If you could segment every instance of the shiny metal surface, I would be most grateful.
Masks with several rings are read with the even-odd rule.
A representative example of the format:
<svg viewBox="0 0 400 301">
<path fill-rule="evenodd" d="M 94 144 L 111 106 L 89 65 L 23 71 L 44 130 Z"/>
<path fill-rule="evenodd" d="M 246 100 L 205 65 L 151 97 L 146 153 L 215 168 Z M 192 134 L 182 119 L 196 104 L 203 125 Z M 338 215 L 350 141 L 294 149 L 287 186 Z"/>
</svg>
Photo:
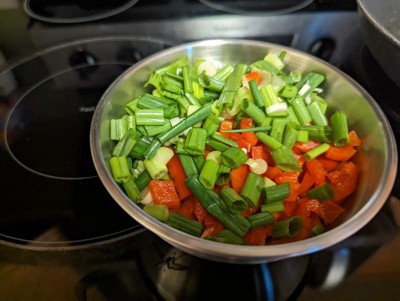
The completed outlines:
<svg viewBox="0 0 400 301">
<path fill-rule="evenodd" d="M 129 215 L 158 236 L 172 245 L 190 254 L 214 261 L 234 263 L 256 263 L 269 262 L 315 252 L 336 244 L 358 231 L 376 215 L 388 198 L 394 182 L 397 168 L 397 149 L 391 128 L 381 109 L 368 93 L 347 75 L 323 61 L 299 51 L 274 44 L 245 40 L 208 40 L 177 46 L 153 55 L 133 66 L 120 76 L 105 92 L 97 107 L 92 120 L 90 139 L 91 150 L 95 166 L 101 180 L 113 198 Z M 362 150 L 356 159 L 360 169 L 360 182 L 356 191 L 348 201 L 348 214 L 342 224 L 319 236 L 298 242 L 283 245 L 265 246 L 238 246 L 218 243 L 194 237 L 171 228 L 147 215 L 140 207 L 129 201 L 122 189 L 114 182 L 107 162 L 112 151 L 113 145 L 109 138 L 109 120 L 120 116 L 123 112 L 122 105 L 144 92 L 143 84 L 152 71 L 173 61 L 185 54 L 192 58 L 205 58 L 222 63 L 250 63 L 262 57 L 269 51 L 277 52 L 287 50 L 286 61 L 288 68 L 297 68 L 303 71 L 313 70 L 326 74 L 325 97 L 333 108 L 340 109 L 347 113 L 349 126 L 356 130 L 363 142 Z"/>
<path fill-rule="evenodd" d="M 389 0 L 383 2 L 371 0 L 357 0 L 360 17 L 361 30 L 366 43 L 377 61 L 382 67 L 388 76 L 400 87 L 400 74 L 398 71 L 400 68 L 400 2 L 396 0 Z"/>
</svg>

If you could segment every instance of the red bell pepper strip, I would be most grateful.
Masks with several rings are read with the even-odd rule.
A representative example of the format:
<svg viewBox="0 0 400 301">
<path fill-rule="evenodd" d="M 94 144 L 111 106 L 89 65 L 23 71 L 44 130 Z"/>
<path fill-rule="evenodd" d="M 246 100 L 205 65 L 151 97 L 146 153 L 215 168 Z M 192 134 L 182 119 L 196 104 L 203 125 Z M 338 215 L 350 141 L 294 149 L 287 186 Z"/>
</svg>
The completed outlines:
<svg viewBox="0 0 400 301">
<path fill-rule="evenodd" d="M 267 225 L 269 226 L 265 226 L 249 230 L 247 234 L 244 237 L 244 239 L 248 245 L 256 245 L 260 246 L 266 244 L 266 240 L 268 236 L 271 236 L 272 232 L 272 225 Z"/>
<path fill-rule="evenodd" d="M 336 147 L 331 145 L 329 149 L 324 154 L 325 157 L 329 159 L 340 161 L 347 161 L 356 153 L 356 149 L 355 149 L 349 144 L 345 145 L 347 146 L 340 147 Z"/>
<path fill-rule="evenodd" d="M 323 216 L 322 218 L 325 224 L 327 225 L 331 224 L 345 212 L 345 209 L 333 201 L 324 201 L 321 206 L 323 207 L 325 214 L 324 218 Z"/>
<path fill-rule="evenodd" d="M 194 195 L 189 196 L 189 198 L 194 198 L 194 213 L 198 222 L 200 223 L 204 223 L 204 220 L 205 218 L 208 214 L 207 210 L 205 209 Z"/>
<path fill-rule="evenodd" d="M 304 143 L 298 142 L 298 141 L 294 143 L 293 150 L 298 153 L 301 152 L 301 153 L 305 153 L 311 150 L 320 145 L 320 142 L 316 142 L 316 141 L 309 140 L 308 142 Z"/>
<path fill-rule="evenodd" d="M 354 163 L 350 162 L 345 162 L 339 166 L 337 170 L 328 173 L 327 176 L 329 183 L 335 191 L 334 201 L 340 203 L 354 191 L 356 187 L 358 178 L 358 168 Z"/>
<path fill-rule="evenodd" d="M 242 135 L 244 139 L 245 140 L 251 144 L 251 146 L 255 146 L 258 142 L 258 138 L 256 136 L 254 132 L 243 132 Z M 251 118 L 242 118 L 240 122 L 240 129 L 245 129 L 254 127 L 253 126 L 253 119 Z"/>
<path fill-rule="evenodd" d="M 177 154 L 175 152 L 174 155 L 169 161 L 167 164 L 167 166 L 169 173 L 173 180 L 176 189 L 180 200 L 182 200 L 192 194 L 192 193 L 185 183 L 186 177 L 184 170 Z"/>
<path fill-rule="evenodd" d="M 248 82 L 250 82 L 250 81 L 255 79 L 257 81 L 257 85 L 259 85 L 261 81 L 261 77 L 259 73 L 255 71 L 251 72 L 247 73 L 249 74 L 244 75 Z"/>
<path fill-rule="evenodd" d="M 313 178 L 317 186 L 319 186 L 325 183 L 326 182 L 325 180 L 326 172 L 323 166 L 317 159 L 313 159 L 313 160 L 306 161 L 306 167 L 308 171 Z"/>
<path fill-rule="evenodd" d="M 195 204 L 194 199 L 190 197 L 189 197 L 184 200 L 183 201 L 180 208 L 176 211 L 179 213 L 188 218 L 192 220 L 195 220 L 196 217 L 194 212 Z"/>
<path fill-rule="evenodd" d="M 240 193 L 243 187 L 245 181 L 249 172 L 249 170 L 248 165 L 244 164 L 235 169 L 232 169 L 230 173 L 231 179 L 231 185 L 234 190 L 238 193 Z"/>
<path fill-rule="evenodd" d="M 253 146 L 251 149 L 251 158 L 256 159 L 262 159 L 266 161 L 267 160 L 267 156 L 262 145 L 256 145 L 258 146 Z"/>
<path fill-rule="evenodd" d="M 151 180 L 149 184 L 149 188 L 152 195 L 153 201 L 154 203 L 159 205 L 163 204 L 167 206 L 167 207 L 171 209 L 180 207 L 180 201 L 176 190 L 173 181 L 169 180 Z"/>
</svg>

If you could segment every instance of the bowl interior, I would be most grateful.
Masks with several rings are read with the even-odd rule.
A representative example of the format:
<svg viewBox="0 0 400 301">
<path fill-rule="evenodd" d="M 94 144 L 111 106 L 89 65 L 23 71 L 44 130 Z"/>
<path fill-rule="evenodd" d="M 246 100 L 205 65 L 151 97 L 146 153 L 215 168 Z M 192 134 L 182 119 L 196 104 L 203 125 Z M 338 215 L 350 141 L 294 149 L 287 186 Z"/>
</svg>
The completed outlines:
<svg viewBox="0 0 400 301">
<path fill-rule="evenodd" d="M 191 254 L 213 260 L 240 263 L 253 263 L 277 260 L 283 258 L 309 253 L 332 245 L 346 238 L 364 226 L 381 208 L 389 195 L 394 182 L 397 166 L 397 151 L 392 131 L 382 111 L 373 99 L 357 83 L 337 69 L 320 60 L 301 52 L 275 44 L 243 40 L 211 40 L 182 45 L 165 50 L 146 59 L 131 67 L 114 82 L 104 94 L 97 107 L 92 121 L 91 138 L 92 153 L 96 169 L 103 183 L 111 195 L 123 209 L 140 223 L 171 244 Z M 141 208 L 129 201 L 125 194 L 113 181 L 108 163 L 114 145 L 109 138 L 109 123 L 111 119 L 118 118 L 124 113 L 123 105 L 145 92 L 144 84 L 152 71 L 178 59 L 183 55 L 188 55 L 190 59 L 205 58 L 221 65 L 243 63 L 249 64 L 264 57 L 267 52 L 278 53 L 283 50 L 287 52 L 285 60 L 287 70 L 296 69 L 303 71 L 316 71 L 326 75 L 323 95 L 333 109 L 343 110 L 347 114 L 349 127 L 355 130 L 364 143 L 362 149 L 355 159 L 360 169 L 359 183 L 356 191 L 346 202 L 347 214 L 337 227 L 319 236 L 302 241 L 285 245 L 259 247 L 227 245 L 208 241 L 190 236 L 170 228 L 147 215 Z"/>
</svg>

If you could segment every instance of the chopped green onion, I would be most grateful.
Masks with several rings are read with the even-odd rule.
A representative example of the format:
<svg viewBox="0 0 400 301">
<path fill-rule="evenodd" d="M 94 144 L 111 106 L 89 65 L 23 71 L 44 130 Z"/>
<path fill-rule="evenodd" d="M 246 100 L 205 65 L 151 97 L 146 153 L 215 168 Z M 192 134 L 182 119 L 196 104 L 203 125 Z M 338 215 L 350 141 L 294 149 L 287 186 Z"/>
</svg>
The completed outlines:
<svg viewBox="0 0 400 301">
<path fill-rule="evenodd" d="M 159 148 L 161 147 L 162 143 L 157 139 L 153 139 L 148 146 L 143 155 L 144 155 L 144 158 L 149 159 L 153 157 L 156 153 Z"/>
<path fill-rule="evenodd" d="M 196 111 L 191 115 L 185 118 L 181 121 L 174 127 L 159 136 L 158 137 L 158 141 L 159 140 L 161 144 L 163 144 L 184 131 L 194 125 L 201 121 L 205 120 L 210 114 L 211 112 L 211 106 L 210 104 L 206 104 L 198 110 Z"/>
<path fill-rule="evenodd" d="M 322 185 L 309 190 L 308 192 L 307 190 L 307 196 L 312 199 L 316 199 L 320 201 L 324 201 L 333 199 L 335 194 L 335 192 L 331 185 L 330 185 L 326 183 Z"/>
<path fill-rule="evenodd" d="M 250 89 L 254 102 L 255 105 L 259 107 L 264 107 L 265 105 L 260 91 L 258 87 L 257 80 L 255 79 L 251 80 L 248 82 Z"/>
<path fill-rule="evenodd" d="M 201 234 L 204 228 L 204 225 L 196 221 L 190 219 L 182 215 L 177 212 L 173 212 L 169 217 L 168 221 L 166 223 L 170 226 L 174 228 L 194 236 L 200 237 Z"/>
<path fill-rule="evenodd" d="M 274 118 L 272 123 L 272 127 L 269 135 L 276 140 L 281 143 L 282 143 L 282 140 L 285 129 L 287 123 L 287 119 L 285 118 Z"/>
<path fill-rule="evenodd" d="M 233 188 L 229 187 L 223 187 L 220 191 L 220 196 L 227 206 L 227 207 L 231 212 L 235 214 L 239 214 L 246 210 L 248 208 L 248 204 L 247 203 Z"/>
<path fill-rule="evenodd" d="M 283 135 L 282 144 L 289 149 L 292 149 L 293 145 L 294 145 L 298 138 L 299 131 L 297 129 L 296 123 L 295 123 L 291 121 L 287 123 L 284 134 Z"/>
<path fill-rule="evenodd" d="M 306 130 L 299 130 L 298 132 L 298 136 L 297 141 L 301 142 L 302 143 L 307 143 L 309 139 L 308 138 L 308 131 Z"/>
<path fill-rule="evenodd" d="M 137 106 L 138 109 L 162 109 L 164 113 L 164 117 L 169 119 L 172 118 L 177 117 L 179 113 L 179 110 L 177 105 L 174 101 L 157 97 L 150 94 L 146 93 L 138 99 Z M 137 110 L 136 108 L 135 113 Z"/>
<path fill-rule="evenodd" d="M 271 150 L 271 154 L 276 166 L 285 171 L 290 172 L 298 171 L 302 171 L 302 170 L 292 151 L 286 147 L 284 146 L 283 146 L 275 150 Z"/>
<path fill-rule="evenodd" d="M 209 139 L 225 144 L 232 147 L 238 147 L 238 146 L 237 142 L 227 138 L 223 136 L 216 132 L 212 134 L 211 134 Z"/>
<path fill-rule="evenodd" d="M 216 78 L 222 80 L 226 80 L 233 71 L 234 69 L 235 68 L 231 65 L 227 65 L 217 71 L 217 73 L 213 76 Z"/>
<path fill-rule="evenodd" d="M 271 127 L 269 124 L 268 126 L 264 126 L 248 128 L 240 129 L 227 130 L 223 130 L 222 132 L 227 133 L 235 133 L 252 132 L 256 132 L 267 131 L 271 129 Z"/>
<path fill-rule="evenodd" d="M 179 159 L 181 163 L 187 177 L 188 177 L 192 175 L 198 175 L 198 171 L 194 162 L 191 156 L 190 155 L 182 154 L 178 154 Z"/>
<path fill-rule="evenodd" d="M 289 183 L 284 183 L 280 184 L 267 187 L 264 187 L 263 189 L 265 193 L 267 203 L 271 203 L 284 200 L 285 198 L 289 197 L 290 193 L 290 187 Z"/>
<path fill-rule="evenodd" d="M 110 139 L 113 140 L 118 140 L 118 141 L 122 139 L 126 133 L 127 129 L 127 120 L 123 118 L 119 119 L 111 119 L 110 122 Z"/>
<path fill-rule="evenodd" d="M 335 111 L 337 112 L 333 113 L 330 119 L 331 120 L 332 132 L 333 142 L 335 146 L 343 146 L 347 144 L 348 144 L 349 140 L 348 131 L 347 118 L 344 112 L 342 111 Z"/>
<path fill-rule="evenodd" d="M 298 125 L 298 130 L 306 130 L 308 133 L 308 139 L 315 141 L 322 142 L 330 142 L 332 139 L 332 129 L 328 126 L 307 125 Z"/>
<path fill-rule="evenodd" d="M 246 219 L 250 222 L 250 226 L 252 229 L 257 228 L 264 226 L 270 225 L 270 224 L 274 223 L 274 216 L 269 212 L 259 212 L 261 213 L 256 213 L 252 215 L 247 216 Z"/>
<path fill-rule="evenodd" d="M 308 110 L 310 114 L 312 120 L 315 125 L 326 126 L 329 124 L 325 115 L 321 109 L 320 105 L 316 102 L 311 102 L 307 107 Z"/>
<path fill-rule="evenodd" d="M 210 159 L 206 160 L 204 165 L 200 173 L 199 178 L 200 183 L 202 183 L 205 188 L 209 189 L 213 189 L 218 176 L 219 164 L 214 161 L 214 160 Z"/>
<path fill-rule="evenodd" d="M 120 156 L 124 156 L 126 157 L 130 153 L 137 142 L 139 138 L 138 137 L 135 130 L 133 129 L 129 129 L 122 139 L 117 143 L 113 150 L 112 155 L 116 157 Z"/>
<path fill-rule="evenodd" d="M 200 172 L 202 169 L 205 163 L 205 159 L 204 159 L 203 155 L 199 155 L 197 156 L 192 156 L 192 159 L 196 167 L 198 172 Z"/>
<path fill-rule="evenodd" d="M 262 177 L 258 175 L 250 171 L 246 178 L 245 182 L 242 189 L 240 193 L 240 196 L 247 202 L 249 206 L 254 207 L 258 205 L 259 200 L 263 186 L 263 182 Z"/>
<path fill-rule="evenodd" d="M 260 91 L 264 102 L 265 108 L 267 108 L 271 106 L 271 105 L 278 104 L 280 101 L 277 94 L 275 90 L 271 84 L 265 85 L 267 86 L 262 87 Z"/>
<path fill-rule="evenodd" d="M 303 226 L 303 222 L 301 218 L 298 216 L 294 216 L 292 217 L 281 221 L 275 222 L 272 226 L 272 238 L 276 239 L 279 238 L 293 237 L 299 233 Z"/>
<path fill-rule="evenodd" d="M 207 136 L 207 132 L 205 129 L 201 128 L 197 128 L 193 127 L 188 133 L 187 137 L 186 137 L 184 145 L 184 149 L 188 154 L 193 155 L 201 155 L 204 153 L 205 149 L 206 142 Z"/>
<path fill-rule="evenodd" d="M 158 162 L 151 159 L 145 159 L 143 162 L 146 169 L 152 179 L 162 179 L 168 172 L 168 170 L 165 164 L 161 164 Z"/>
<path fill-rule="evenodd" d="M 243 239 L 231 231 L 227 229 L 222 229 L 217 235 L 213 237 L 207 237 L 207 239 L 208 239 L 222 243 L 232 244 L 237 245 L 245 245 L 246 243 Z"/>
<path fill-rule="evenodd" d="M 152 179 L 150 175 L 147 171 L 148 170 L 145 170 L 141 172 L 136 179 L 136 184 L 139 190 L 142 191 L 149 183 L 151 179 Z"/>
<path fill-rule="evenodd" d="M 243 111 L 257 123 L 261 123 L 266 117 L 265 113 L 261 110 L 258 106 L 251 102 L 246 99 L 245 98 L 242 102 L 241 107 Z"/>
<path fill-rule="evenodd" d="M 285 85 L 283 89 L 280 93 L 280 96 L 288 99 L 292 99 L 292 98 L 296 97 L 297 93 L 298 93 L 298 89 L 294 86 L 290 85 Z"/>
<path fill-rule="evenodd" d="M 209 115 L 203 124 L 203 129 L 205 129 L 206 130 L 208 135 L 210 135 L 218 130 L 220 125 L 222 121 L 221 118 L 218 117 L 214 115 Z"/>
<path fill-rule="evenodd" d="M 130 200 L 131 200 L 136 203 L 140 200 L 140 191 L 137 185 L 132 176 L 128 180 L 122 183 L 123 186 L 126 193 Z"/>
<path fill-rule="evenodd" d="M 234 68 L 234 69 L 227 79 L 225 83 L 224 87 L 218 100 L 217 99 L 218 105 L 219 106 L 224 106 L 224 104 L 227 108 L 231 108 L 237 91 L 240 87 L 242 82 L 242 77 L 245 73 L 247 69 L 247 65 L 243 64 L 237 64 Z"/>
<path fill-rule="evenodd" d="M 172 127 L 171 122 L 167 119 L 166 118 L 163 125 L 145 125 L 144 127 L 148 137 L 152 137 L 163 133 L 170 129 Z"/>
<path fill-rule="evenodd" d="M 325 79 L 325 78 L 326 77 L 321 74 L 314 72 L 309 72 L 296 86 L 299 90 L 298 94 L 303 97 L 305 98 L 314 91 L 314 89 L 318 87 Z"/>
<path fill-rule="evenodd" d="M 142 160 L 144 159 L 144 154 L 150 143 L 147 142 L 142 140 L 140 140 L 136 142 L 131 151 L 129 155 L 134 158 L 136 158 Z"/>
<path fill-rule="evenodd" d="M 131 174 L 129 169 L 127 157 L 121 156 L 119 157 L 112 157 L 110 160 L 110 165 L 114 180 L 118 183 L 123 183 L 127 181 L 131 178 Z"/>
<path fill-rule="evenodd" d="M 236 168 L 238 167 L 247 161 L 248 157 L 247 157 L 246 153 L 243 152 L 243 150 L 237 147 L 230 147 L 221 154 L 222 163 L 227 166 L 231 168 Z"/>
<path fill-rule="evenodd" d="M 148 204 L 144 206 L 143 209 L 146 213 L 159 220 L 163 222 L 165 222 L 168 220 L 169 216 L 169 210 L 167 206 L 162 204 L 161 205 L 155 204 Z"/>
<path fill-rule="evenodd" d="M 326 143 L 322 143 L 313 149 L 309 151 L 304 154 L 304 159 L 307 161 L 311 160 L 318 157 L 319 156 L 329 150 L 330 146 L 330 145 Z"/>
<path fill-rule="evenodd" d="M 182 71 L 183 80 L 184 88 L 184 92 L 187 93 L 193 93 L 192 76 L 192 68 L 189 66 L 183 66 Z"/>
<path fill-rule="evenodd" d="M 230 147 L 227 145 L 223 143 L 212 139 L 208 139 L 207 143 L 206 144 L 215 150 L 222 152 L 223 152 L 229 149 Z"/>
<path fill-rule="evenodd" d="M 282 147 L 282 144 L 278 141 L 270 136 L 262 132 L 258 132 L 257 134 L 256 132 L 256 136 L 261 142 L 269 147 L 270 147 L 271 151 L 277 150 L 278 149 Z"/>
<path fill-rule="evenodd" d="M 277 201 L 275 202 L 262 204 L 260 210 L 262 212 L 270 212 L 268 213 L 282 212 L 286 209 L 285 208 L 283 201 Z"/>
<path fill-rule="evenodd" d="M 291 99 L 290 106 L 292 107 L 295 114 L 300 124 L 306 124 L 311 122 L 312 120 L 311 116 L 309 114 L 306 106 L 302 98 L 298 97 L 292 100 Z"/>
<path fill-rule="evenodd" d="M 184 181 L 189 188 L 194 194 L 201 204 L 207 211 L 221 222 L 228 229 L 240 237 L 242 237 L 246 234 L 250 227 L 249 222 L 242 216 L 231 213 L 228 209 L 221 205 L 221 200 L 217 194 L 212 190 L 208 190 L 201 184 L 196 176 L 190 176 Z"/>
<path fill-rule="evenodd" d="M 312 228 L 310 232 L 311 232 L 311 236 L 316 236 L 321 234 L 325 232 L 325 230 L 324 226 L 320 223 L 317 224 Z"/>
</svg>

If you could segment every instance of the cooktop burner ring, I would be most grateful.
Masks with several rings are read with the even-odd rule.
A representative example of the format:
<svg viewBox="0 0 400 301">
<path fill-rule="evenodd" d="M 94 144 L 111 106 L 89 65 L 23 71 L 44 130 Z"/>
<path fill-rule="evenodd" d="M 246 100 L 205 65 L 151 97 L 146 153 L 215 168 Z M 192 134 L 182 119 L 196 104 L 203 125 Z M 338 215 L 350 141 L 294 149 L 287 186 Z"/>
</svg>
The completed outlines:
<svg viewBox="0 0 400 301">
<path fill-rule="evenodd" d="M 285 2 L 298 2 L 296 3 L 283 3 L 276 4 L 283 1 L 266 0 L 246 1 L 228 1 L 206 0 L 198 0 L 202 3 L 208 6 L 217 10 L 225 12 L 234 14 L 255 15 L 261 15 L 265 16 L 270 15 L 276 15 L 285 14 L 297 11 L 307 7 L 314 1 L 312 0 L 290 0 Z"/>
<path fill-rule="evenodd" d="M 25 147 L 22 147 L 22 151 L 19 156 L 13 148 L 13 143 L 9 139 L 15 139 L 12 132 L 19 132 L 24 133 L 24 121 L 31 119 L 36 120 L 32 113 L 32 117 L 27 116 L 23 117 L 17 116 L 25 113 L 23 108 L 24 102 L 30 102 L 29 96 L 38 89 L 44 89 L 48 90 L 45 85 L 51 81 L 58 81 L 55 85 L 59 83 L 61 79 L 57 79 L 71 72 L 78 72 L 79 76 L 87 73 L 81 73 L 88 68 L 92 69 L 99 68 L 105 69 L 105 73 L 110 73 L 109 68 L 114 69 L 120 66 L 126 68 L 131 64 L 120 62 L 102 62 L 91 65 L 78 65 L 50 75 L 44 78 L 31 87 L 20 98 L 12 109 L 5 123 L 5 146 L 10 156 L 22 167 L 31 172 L 40 176 L 61 180 L 84 180 L 98 177 L 92 164 L 89 145 L 88 144 L 86 157 L 83 161 L 89 161 L 93 168 L 87 175 L 75 174 L 63 175 L 61 170 L 65 170 L 69 166 L 79 166 L 78 162 L 74 163 L 74 157 L 69 159 L 64 156 L 61 160 L 54 159 L 51 165 L 47 167 L 42 166 L 43 163 L 35 163 L 36 159 L 27 164 L 24 158 L 25 151 L 30 152 L 40 144 L 35 136 L 42 136 L 33 134 L 29 137 L 21 137 L 20 140 Z M 77 104 L 76 111 L 71 112 L 71 114 L 80 114 L 76 117 L 82 119 L 82 115 L 91 114 L 95 109 L 95 103 L 87 105 L 83 104 Z M 58 141 L 61 143 L 55 143 L 49 139 L 52 148 L 59 146 L 59 151 L 66 146 L 61 145 L 62 140 Z M 47 163 L 53 155 L 50 151 L 41 162 Z M 40 113 L 36 111 L 38 115 L 37 119 L 42 122 L 41 118 L 53 118 L 53 116 L 40 115 Z M 65 115 L 70 104 L 66 103 L 62 115 Z M 58 134 L 52 132 L 52 129 L 47 129 L 54 139 Z M 68 140 L 80 146 L 80 142 L 73 140 Z M 87 116 L 87 120 L 90 124 L 91 116 Z M 43 155 L 38 148 L 38 155 Z M 64 167 L 60 162 L 66 162 Z M 29 110 L 34 112 L 35 108 Z M 30 149 L 25 150 L 28 145 Z M 38 101 L 36 98 L 32 101 Z M 75 123 L 70 125 L 74 127 Z M 32 107 L 36 104 L 31 104 Z M 76 171 L 79 173 L 83 171 Z"/>
<path fill-rule="evenodd" d="M 64 16 L 56 17 L 58 16 L 51 17 L 51 11 L 54 12 L 55 8 L 51 9 L 51 4 L 46 12 L 46 3 L 44 3 L 44 7 L 40 7 L 42 3 L 38 3 L 39 7 L 33 8 L 31 4 L 32 4 L 33 0 L 25 0 L 23 6 L 24 11 L 31 17 L 37 20 L 52 23 L 67 24 L 88 22 L 102 19 L 116 15 L 123 12 L 127 10 L 136 4 L 140 0 L 127 0 L 119 6 L 108 10 L 107 9 L 101 12 L 98 12 L 91 15 L 85 16 L 80 16 L 78 15 L 85 12 L 84 1 L 76 1 L 69 4 L 69 7 L 64 4 L 64 10 L 62 7 L 58 9 L 64 13 L 69 10 L 74 11 L 75 9 L 75 16 Z M 48 4 L 56 1 L 50 1 Z M 90 9 L 94 9 L 95 5 Z"/>
</svg>

